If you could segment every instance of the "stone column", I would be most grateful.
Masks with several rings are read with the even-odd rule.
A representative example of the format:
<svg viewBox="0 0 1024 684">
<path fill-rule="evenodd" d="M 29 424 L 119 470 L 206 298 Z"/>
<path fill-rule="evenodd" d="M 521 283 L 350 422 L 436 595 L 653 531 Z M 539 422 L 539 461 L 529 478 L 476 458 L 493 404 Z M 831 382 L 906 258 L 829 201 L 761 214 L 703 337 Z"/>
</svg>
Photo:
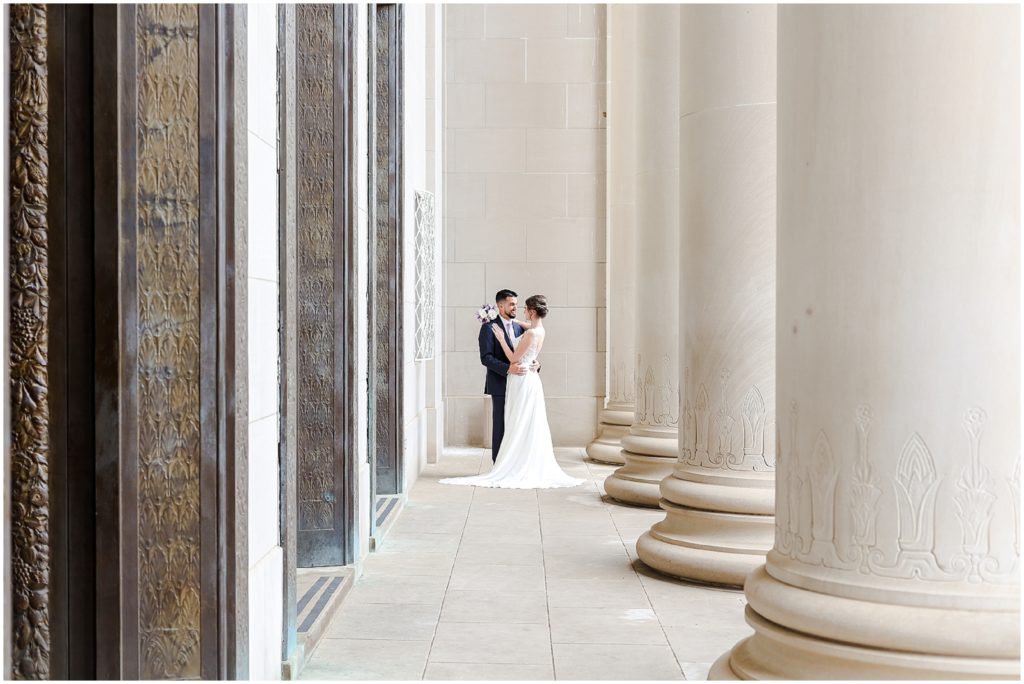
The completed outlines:
<svg viewBox="0 0 1024 684">
<path fill-rule="evenodd" d="M 680 140 L 681 208 L 680 291 L 681 312 L 680 357 L 684 367 L 680 451 L 673 473 L 661 482 L 661 505 L 667 516 L 637 541 L 638 556 L 648 565 L 669 575 L 740 586 L 749 572 L 762 563 L 773 539 L 775 444 L 775 242 L 776 10 L 774 5 L 683 5 L 680 18 Z"/>
<path fill-rule="evenodd" d="M 636 335 L 635 322 L 635 148 L 636 6 L 617 4 L 608 6 L 608 49 L 607 140 L 608 152 L 607 175 L 607 303 L 607 385 L 605 405 L 600 415 L 599 436 L 586 449 L 591 460 L 620 465 L 625 463 L 622 453 L 621 438 L 628 434 L 634 413 Z"/>
<path fill-rule="evenodd" d="M 1020 256 L 1019 9 L 1011 6 L 790 6 L 779 8 L 778 349 L 779 465 L 775 544 L 765 563 L 746 580 L 747 618 L 755 633 L 714 664 L 712 677 L 843 679 L 1019 678 Z"/>
<path fill-rule="evenodd" d="M 660 481 L 671 473 L 678 451 L 677 433 L 679 413 L 678 298 L 679 192 L 678 118 L 679 106 L 679 5 L 642 5 L 636 7 L 636 145 L 635 308 L 636 321 L 635 406 L 633 422 L 622 442 L 625 464 L 605 480 L 605 490 L 613 498 L 636 505 L 658 507 Z"/>
</svg>

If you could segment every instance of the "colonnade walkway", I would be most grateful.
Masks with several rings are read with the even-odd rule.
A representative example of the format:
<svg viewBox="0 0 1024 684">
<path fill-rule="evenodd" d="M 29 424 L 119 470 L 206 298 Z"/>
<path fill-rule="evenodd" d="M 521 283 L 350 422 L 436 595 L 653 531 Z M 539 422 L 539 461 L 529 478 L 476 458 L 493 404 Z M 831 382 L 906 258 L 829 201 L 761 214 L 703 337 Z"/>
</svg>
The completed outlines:
<svg viewBox="0 0 1024 684">
<path fill-rule="evenodd" d="M 489 449 L 450 449 L 437 465 L 428 466 L 410 492 L 407 505 L 379 550 L 366 559 L 363 576 L 350 592 L 302 672 L 302 679 L 487 680 L 532 679 L 659 680 L 704 679 L 712 661 L 751 632 L 743 621 L 743 593 L 692 584 L 660 577 L 636 561 L 635 540 L 663 516 L 661 511 L 617 505 L 605 499 L 601 483 L 615 468 L 586 462 L 583 449 L 556 449 L 564 470 L 587 481 L 574 489 L 508 490 L 439 485 L 438 478 L 486 471 L 490 465 Z"/>
</svg>

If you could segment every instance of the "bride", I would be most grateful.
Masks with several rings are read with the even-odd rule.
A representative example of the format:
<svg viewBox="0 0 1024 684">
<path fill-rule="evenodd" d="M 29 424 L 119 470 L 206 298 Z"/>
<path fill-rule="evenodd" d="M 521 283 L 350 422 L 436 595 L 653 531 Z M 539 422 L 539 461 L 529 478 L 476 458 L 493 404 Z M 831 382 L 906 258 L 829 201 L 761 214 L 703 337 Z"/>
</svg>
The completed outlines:
<svg viewBox="0 0 1024 684">
<path fill-rule="evenodd" d="M 562 471 L 554 456 L 542 385 L 538 373 L 530 371 L 523 375 L 509 374 L 507 383 L 505 411 L 505 434 L 493 468 L 486 475 L 441 479 L 440 483 L 445 484 L 524 489 L 541 488 L 572 487 L 581 484 L 584 480 L 572 477 Z M 500 326 L 492 323 L 492 330 L 512 365 L 518 364 L 529 369 L 543 347 L 546 333 L 542 322 L 548 311 L 544 295 L 534 295 L 526 300 L 527 330 L 518 341 L 514 351 L 508 347 Z"/>
</svg>

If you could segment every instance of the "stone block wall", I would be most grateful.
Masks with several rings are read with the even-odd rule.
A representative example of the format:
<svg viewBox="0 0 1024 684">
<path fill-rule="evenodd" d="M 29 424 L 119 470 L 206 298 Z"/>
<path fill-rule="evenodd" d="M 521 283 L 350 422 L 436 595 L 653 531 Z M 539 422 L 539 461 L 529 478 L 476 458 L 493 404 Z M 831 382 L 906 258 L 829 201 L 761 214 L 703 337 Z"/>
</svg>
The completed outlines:
<svg viewBox="0 0 1024 684">
<path fill-rule="evenodd" d="M 606 14 L 604 5 L 444 5 L 444 328 L 443 332 L 445 431 L 448 445 L 489 446 L 490 403 L 483 393 L 485 371 L 478 360 L 475 310 L 503 287 L 518 292 L 521 305 L 530 294 L 546 294 L 551 310 L 546 325 L 550 334 L 541 358 L 549 421 L 556 446 L 584 446 L 596 435 L 597 413 L 605 392 L 605 180 Z"/>
<path fill-rule="evenodd" d="M 278 444 L 279 436 L 278 316 L 279 266 L 278 262 L 277 79 L 266 76 L 277 72 L 277 6 L 252 4 L 248 8 L 247 58 L 248 118 L 248 217 L 249 465 L 249 676 L 253 679 L 280 679 L 282 624 L 282 549 L 280 545 Z"/>
</svg>

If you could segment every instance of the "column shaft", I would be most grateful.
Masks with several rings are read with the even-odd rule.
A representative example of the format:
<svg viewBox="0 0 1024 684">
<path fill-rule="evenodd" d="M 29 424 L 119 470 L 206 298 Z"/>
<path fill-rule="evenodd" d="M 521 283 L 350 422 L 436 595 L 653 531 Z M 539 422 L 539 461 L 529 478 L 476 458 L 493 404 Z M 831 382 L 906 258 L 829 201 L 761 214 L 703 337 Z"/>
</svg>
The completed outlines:
<svg viewBox="0 0 1024 684">
<path fill-rule="evenodd" d="M 1008 6 L 784 6 L 779 9 L 778 354 L 779 469 L 775 544 L 765 564 L 747 579 L 748 621 L 756 631 L 713 666 L 712 677 L 846 679 L 1019 678 L 1020 255 L 1019 8 Z"/>
<path fill-rule="evenodd" d="M 775 244 L 776 8 L 772 5 L 687 5 L 681 9 L 680 100 L 681 245 L 679 254 L 681 315 L 680 357 L 684 366 L 682 418 L 679 458 L 672 473 L 661 484 L 661 505 L 667 516 L 637 541 L 638 556 L 648 565 L 670 575 L 740 586 L 749 572 L 762 562 L 772 543 L 773 529 L 775 447 Z"/>
<path fill-rule="evenodd" d="M 607 226 L 608 238 L 607 261 L 607 384 L 605 404 L 600 416 L 599 435 L 586 449 L 590 459 L 620 465 L 626 462 L 621 452 L 621 438 L 626 435 L 633 420 L 635 384 L 635 236 L 635 148 L 636 6 L 618 4 L 608 6 L 608 84 L 607 107 L 608 116 L 607 139 L 608 154 L 607 173 Z"/>
<path fill-rule="evenodd" d="M 679 166 L 678 148 L 679 76 L 679 6 L 644 5 L 636 7 L 636 151 L 635 304 L 636 328 L 635 405 L 633 421 L 628 434 L 621 439 L 625 464 L 605 481 L 606 492 L 616 500 L 656 508 L 659 498 L 660 481 L 671 473 L 677 454 L 677 433 L 679 413 L 678 312 Z"/>
</svg>

